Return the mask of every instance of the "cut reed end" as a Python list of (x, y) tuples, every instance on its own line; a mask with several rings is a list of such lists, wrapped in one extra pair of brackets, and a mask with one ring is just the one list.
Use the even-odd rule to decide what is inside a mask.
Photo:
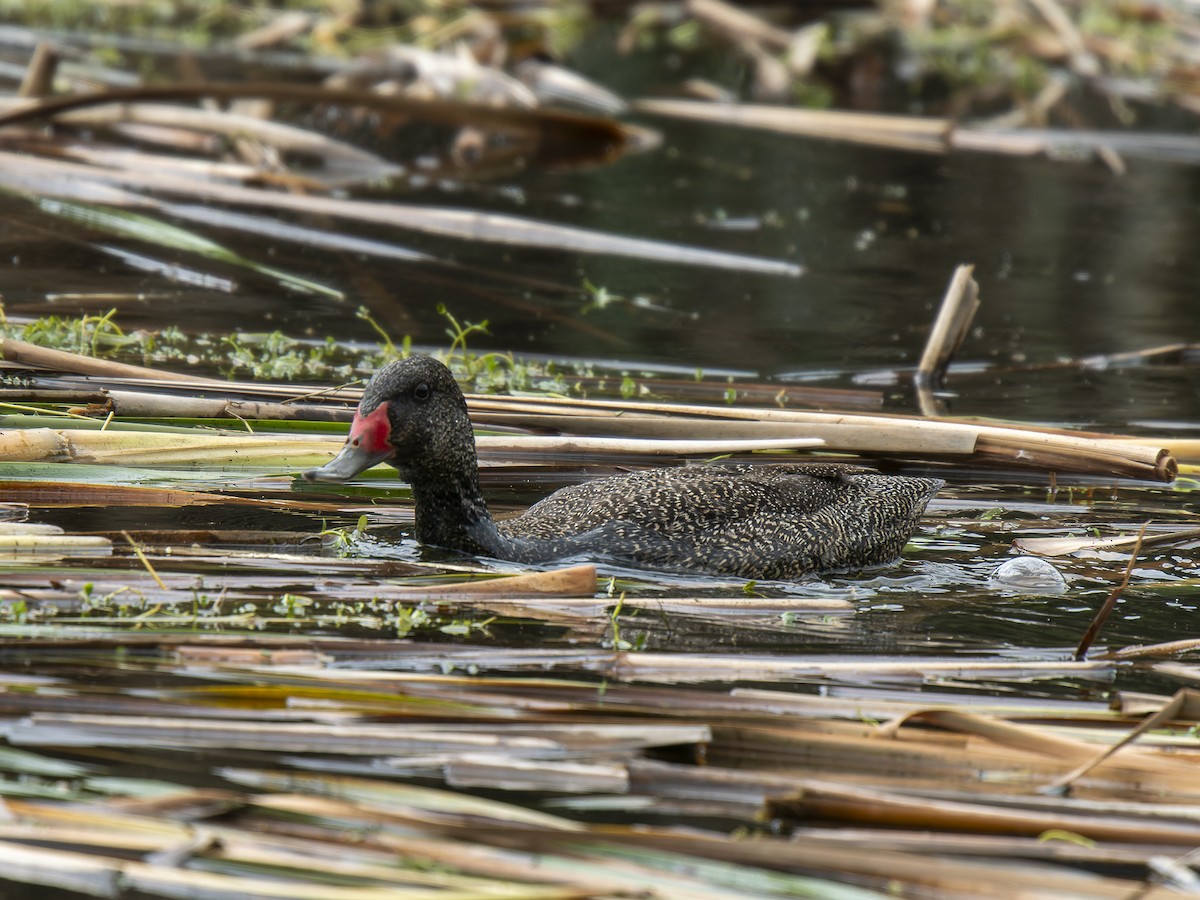
[(1155, 472), (1159, 479), (1165, 482), (1173, 482), (1179, 473), (1179, 467), (1176, 458), (1166, 449), (1159, 449), (1155, 465)]

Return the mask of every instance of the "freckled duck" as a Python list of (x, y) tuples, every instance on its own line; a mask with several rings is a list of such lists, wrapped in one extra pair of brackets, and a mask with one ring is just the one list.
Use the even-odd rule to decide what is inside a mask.
[(943, 484), (940, 480), (881, 475), (859, 466), (832, 464), (696, 465), (623, 474), (560, 489), (516, 518), (494, 522), (480, 491), (475, 443), (465, 400), (449, 369), (430, 357), (413, 357), (387, 365), (373, 377), (364, 392), (344, 448), (330, 463), (304, 474), (309, 481), (344, 481), (382, 461), (395, 466), (412, 488), (419, 542), (470, 554), (530, 563), (586, 554), (648, 568), (782, 580), (888, 562), (899, 556), (927, 503)]

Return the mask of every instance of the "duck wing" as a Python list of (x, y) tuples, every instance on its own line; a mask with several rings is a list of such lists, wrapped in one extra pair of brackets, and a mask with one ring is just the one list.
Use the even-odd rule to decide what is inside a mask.
[(655, 568), (772, 579), (794, 579), (818, 572), (875, 565), (898, 557), (929, 500), (943, 484), (939, 480), (885, 476), (858, 466), (786, 464), (699, 466), (631, 473), (566, 488), (541, 501), (520, 517), (499, 524), (506, 536), (555, 549), (558, 555), (593, 554)]
[(780, 508), (789, 509), (799, 515), (812, 513), (836, 500), (840, 489), (839, 473), (822, 471), (813, 475), (804, 466), (696, 465), (669, 469), (644, 470), (565, 487), (542, 500), (517, 517), (498, 523), (502, 532), (509, 536), (551, 539), (587, 532), (615, 521), (628, 521), (650, 529), (674, 531), (709, 528), (738, 520), (752, 513)]

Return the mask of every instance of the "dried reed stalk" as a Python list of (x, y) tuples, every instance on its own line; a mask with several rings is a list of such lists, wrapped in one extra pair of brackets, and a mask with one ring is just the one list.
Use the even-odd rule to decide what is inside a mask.
[[(316, 438), (292, 434), (251, 435), (247, 434), (204, 435), (122, 430), (116, 431), (35, 428), (0, 432), (0, 457), (1, 461), (118, 464), (129, 466), (207, 466), (252, 465), (294, 469), (324, 463), (339, 451), (345, 440)], [(696, 454), (707, 455), (772, 449), (809, 448), (822, 445), (818, 438), (709, 441), (684, 441), (532, 436), (496, 437), (483, 436), (477, 440), (480, 449), (510, 453), (600, 453), (666, 455)]]
[(0, 126), (52, 119), (73, 111), (104, 105), (123, 105), (164, 101), (266, 99), (284, 102), (356, 106), (407, 115), (422, 120), (450, 125), (518, 129), (546, 129), (593, 146), (606, 148), (614, 156), (631, 145), (651, 138), (647, 133), (602, 117), (533, 108), (506, 107), (360, 90), (347, 90), (284, 82), (233, 83), (193, 82), (119, 88), (27, 101), (0, 113)]
[(1148, 522), (1141, 527), (1137, 540), (1130, 552), (1130, 557), (1119, 582), (1113, 587), (1105, 601), (1097, 611), (1075, 649), (1074, 659), (1081, 661), (1085, 659), (1088, 651), (1114, 609), (1117, 601), (1128, 585), (1141, 548)]
[(393, 586), (387, 592), (401, 598), (407, 595), (417, 595), (424, 599), (464, 597), (527, 597), (534, 595), (561, 597), (592, 597), (598, 588), (595, 565), (580, 565), (551, 571), (526, 573), (485, 580), (474, 580), (452, 584), (420, 586)]
[[(819, 439), (832, 451), (977, 459), (1043, 469), (1171, 482), (1179, 470), (1176, 460), (1161, 444), (1118, 438), (1112, 435), (1082, 434), (1024, 426), (846, 413), (822, 413), (796, 410), (533, 397), (514, 399), (469, 394), (468, 401), (476, 423), (552, 429), (575, 438), (554, 445), (527, 438), (525, 445), (499, 438), (481, 438), (481, 449), (495, 448), (507, 452), (648, 452), (652, 445), (585, 444), (580, 438), (637, 437), (661, 440), (768, 441), (773, 447), (790, 446), (776, 441)], [(70, 371), (107, 370), (105, 374), (189, 385), (199, 392), (240, 392), (305, 400), (305, 407), (316, 407), (318, 396), (355, 402), (362, 392), (314, 387), (224, 383), (99, 361), (8, 340), (0, 348), (6, 357)], [(734, 452), (763, 446), (726, 444), (696, 447), (690, 452), (707, 453)], [(260, 411), (273, 415), (299, 414), (265, 403)], [(202, 400), (204, 410), (211, 414), (223, 400)], [(343, 418), (345, 410), (320, 414), (320, 418)], [(236, 411), (228, 405), (219, 411)]]
[(1200, 836), (1200, 829), (1193, 823), (1154, 822), (1141, 818), (1097, 817), (1065, 813), (999, 809), (993, 806), (904, 796), (897, 793), (818, 783), (807, 786), (795, 796), (768, 801), (767, 815), (792, 819), (813, 819), (908, 828), (1034, 836), (1053, 830), (1077, 834), (1093, 840), (1138, 843), (1148, 842), (1180, 846), (1194, 846)]
[(1071, 555), (1081, 551), (1118, 550), (1139, 546), (1144, 547), (1180, 544), (1200, 540), (1200, 528), (1191, 528), (1164, 533), (1148, 535), (1128, 535), (1103, 538), (1088, 537), (1036, 538), (1020, 538), (1013, 541), (1013, 548), (1022, 553), (1051, 557)]
[(948, 364), (963, 342), (980, 304), (977, 284), (972, 277), (974, 265), (959, 265), (956, 270), (947, 289), (923, 353), (914, 375), (914, 384), (922, 415), (931, 416), (944, 412), (942, 405), (934, 395), (934, 391), (942, 386)]
[(794, 39), (790, 32), (771, 24), (750, 12), (720, 0), (685, 0), (685, 13), (698, 19), (716, 32), (735, 42), (749, 41), (779, 51), (786, 50)]
[(223, 383), (215, 380), (104, 360), (63, 351), (46, 348), (13, 338), (0, 338), (0, 357), (10, 362), (57, 371), (122, 378), (149, 378), (158, 381), (187, 381), (210, 385)]
[(952, 120), (838, 111), (811, 110), (748, 104), (717, 104), (693, 101), (658, 99), (642, 99), (632, 105), (639, 111), (672, 117), (768, 130), (789, 134), (848, 141), (859, 144), (930, 153), (945, 153), (953, 126)]
[(792, 426), (795, 436), (809, 435), (824, 438), (827, 449), (898, 454), (911, 453), (954, 456), (975, 455), (978, 459), (1048, 469), (1164, 481), (1174, 480), (1179, 465), (1165, 448), (1094, 437), (1083, 437), (1020, 426), (987, 425), (906, 417), (653, 403), (629, 403), (601, 400), (563, 400), (530, 398), (512, 401), (473, 395), (468, 398), (477, 421), (511, 425), (517, 416), (531, 425), (572, 431), (575, 417), (584, 417), (588, 433), (628, 434), (638, 427), (662, 434), (713, 427), (709, 423), (750, 422)]

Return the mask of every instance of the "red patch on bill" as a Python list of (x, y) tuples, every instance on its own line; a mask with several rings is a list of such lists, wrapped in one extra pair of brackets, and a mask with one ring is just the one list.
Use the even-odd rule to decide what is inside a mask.
[(365, 416), (356, 411), (349, 434), (349, 442), (359, 447), (366, 452), (374, 455), (389, 450), (390, 423), (388, 419), (386, 403), (381, 403), (372, 412)]

